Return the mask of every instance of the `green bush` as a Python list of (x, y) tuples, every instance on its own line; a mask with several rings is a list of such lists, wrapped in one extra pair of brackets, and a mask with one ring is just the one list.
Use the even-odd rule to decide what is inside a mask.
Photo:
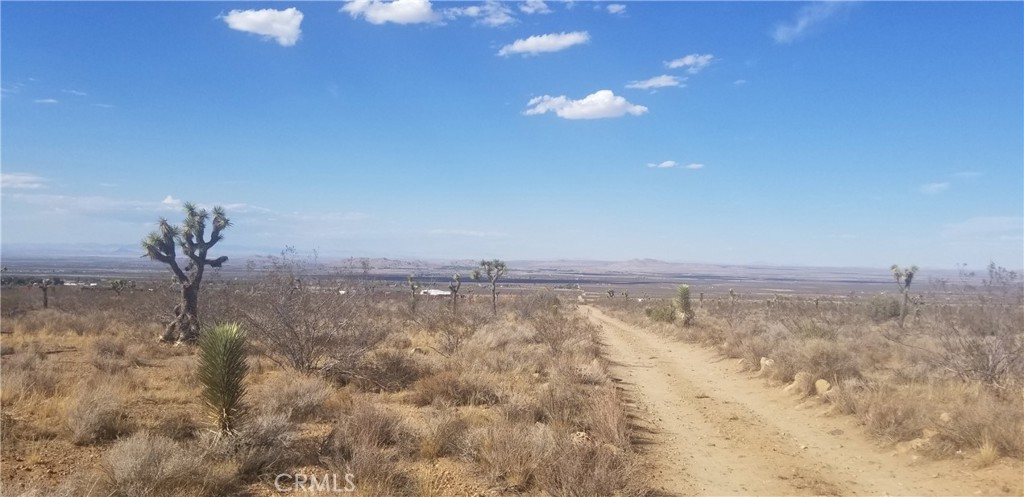
[(875, 295), (868, 302), (868, 315), (874, 322), (882, 322), (894, 319), (899, 318), (900, 314), (900, 301), (895, 297), (883, 295)]
[(217, 326), (203, 334), (199, 341), (199, 357), (198, 378), (203, 388), (202, 397), (211, 411), (211, 416), (219, 429), (224, 432), (232, 432), (237, 428), (239, 420), (245, 414), (245, 406), (243, 400), (246, 390), (244, 383), (248, 370), (246, 359), (246, 341), (244, 333), (237, 324), (226, 324)]
[(658, 322), (673, 323), (677, 318), (676, 308), (671, 305), (660, 305), (656, 307), (649, 307), (645, 309), (645, 314), (651, 319)]

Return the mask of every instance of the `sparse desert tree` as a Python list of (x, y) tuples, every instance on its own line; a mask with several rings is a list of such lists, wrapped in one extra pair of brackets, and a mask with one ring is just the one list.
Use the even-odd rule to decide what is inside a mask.
[(481, 260), (479, 264), (479, 268), (473, 272), (473, 280), (482, 280), (485, 276), (491, 286), (492, 306), (492, 314), (497, 315), (496, 299), (498, 293), (496, 288), (497, 280), (506, 274), (508, 269), (506, 263), (498, 259), (491, 260)]
[(607, 292), (608, 298), (610, 299), (614, 298), (615, 294), (615, 292), (613, 289), (609, 289)]
[(902, 294), (899, 325), (902, 329), (908, 311), (909, 303), (909, 290), (914, 277), (919, 268), (915, 264), (907, 268), (901, 268), (895, 264), (890, 267), (896, 283)]
[(418, 292), (419, 292), (421, 286), (418, 282), (414, 280), (414, 275), (410, 274), (407, 278), (407, 284), (410, 290), (411, 294), (410, 306), (411, 312), (415, 313), (416, 309)]
[(245, 334), (237, 324), (223, 324), (208, 330), (199, 340), (199, 362), (197, 376), (202, 386), (202, 397), (210, 412), (213, 422), (222, 433), (231, 433), (235, 431), (246, 409), (244, 399), (246, 388), (244, 383), (248, 371)]
[(126, 290), (134, 290), (136, 286), (136, 282), (133, 280), (116, 279), (111, 281), (110, 285), (112, 290), (119, 295)]
[(57, 286), (63, 285), (63, 281), (59, 278), (45, 278), (35, 282), (34, 286), (38, 287), (42, 291), (43, 297), (43, 309), (48, 308), (48, 304), (49, 290)]
[[(208, 239), (204, 239), (208, 223), (211, 219), (211, 213), (204, 209), (197, 208), (195, 204), (188, 202), (184, 204), (185, 219), (182, 226), (171, 225), (165, 218), (160, 218), (158, 230), (151, 233), (142, 241), (142, 246), (149, 258), (167, 264), (172, 272), (176, 283), (180, 285), (180, 301), (174, 310), (174, 318), (167, 326), (161, 340), (167, 342), (177, 339), (181, 343), (194, 343), (199, 336), (200, 326), (198, 306), (201, 284), (206, 266), (219, 268), (228, 260), (227, 256), (210, 259), (208, 255), (209, 250), (223, 239), (222, 231), (228, 228), (231, 224), (222, 207), (214, 207), (212, 214), (212, 231)], [(184, 269), (179, 266), (176, 256), (176, 247), (181, 248), (188, 261)]]
[(680, 312), (683, 317), (683, 326), (689, 326), (694, 316), (691, 300), (690, 287), (686, 284), (678, 285), (676, 303)]
[(452, 281), (449, 285), (449, 289), (451, 294), (452, 302), (452, 310), (453, 314), (457, 315), (457, 308), (458, 296), (461, 285), (461, 276), (459, 273), (455, 273), (452, 278)]

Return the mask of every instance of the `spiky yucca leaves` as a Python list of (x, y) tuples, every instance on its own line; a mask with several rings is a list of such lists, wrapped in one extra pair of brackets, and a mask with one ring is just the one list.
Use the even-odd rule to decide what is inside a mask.
[(683, 322), (684, 326), (688, 326), (691, 322), (694, 316), (692, 305), (689, 285), (683, 284), (677, 288), (677, 298), (676, 303), (683, 316)]
[(209, 408), (213, 421), (222, 432), (233, 432), (246, 411), (244, 400), (246, 389), (244, 383), (248, 371), (245, 334), (237, 324), (223, 324), (206, 331), (199, 339), (199, 355), (198, 378), (203, 387), (202, 397)]

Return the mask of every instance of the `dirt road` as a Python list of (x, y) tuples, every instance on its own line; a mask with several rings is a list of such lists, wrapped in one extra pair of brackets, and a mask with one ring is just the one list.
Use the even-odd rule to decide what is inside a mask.
[(606, 354), (614, 363), (611, 371), (635, 406), (642, 450), (655, 466), (654, 487), (670, 494), (695, 495), (857, 495), (883, 496), (1022, 495), (1021, 466), (1001, 463), (976, 472), (965, 460), (934, 462), (870, 442), (850, 416), (825, 416), (823, 405), (803, 403), (794, 396), (740, 371), (734, 360), (724, 360), (711, 351), (652, 333), (607, 316), (589, 305), (580, 311), (602, 327)]

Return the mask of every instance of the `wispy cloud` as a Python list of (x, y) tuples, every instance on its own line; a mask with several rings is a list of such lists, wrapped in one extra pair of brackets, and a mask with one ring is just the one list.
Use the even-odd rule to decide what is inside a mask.
[(504, 46), (498, 51), (497, 55), (502, 56), (507, 56), (515, 54), (530, 55), (536, 55), (542, 53), (549, 53), (564, 50), (573, 46), (587, 43), (591, 39), (587, 31), (577, 31), (531, 36), (524, 39), (517, 39), (512, 43)]
[(36, 99), (35, 98), (34, 103), (41, 104), (58, 104), (59, 100), (52, 98), (46, 98), (44, 99)]
[(0, 174), (0, 187), (11, 189), (37, 189), (45, 187), (46, 181), (44, 178), (30, 173), (8, 173), (6, 174)]
[(427, 0), (395, 0), (391, 1), (373, 0), (352, 0), (345, 3), (341, 10), (349, 14), (354, 18), (363, 18), (368, 22), (379, 25), (387, 23), (404, 24), (435, 23), (441, 20), (441, 16), (433, 10), (431, 2)]
[(934, 182), (932, 183), (928, 183), (921, 185), (919, 189), (921, 193), (932, 195), (943, 193), (945, 191), (950, 187), (950, 183), (946, 182)]
[(301, 24), (304, 17), (302, 12), (293, 7), (283, 10), (268, 9), (254, 10), (233, 10), (221, 17), (230, 29), (261, 35), (267, 39), (274, 39), (279, 45), (287, 47), (294, 46), (300, 38), (301, 32)]
[(543, 0), (527, 0), (523, 3), (519, 4), (519, 9), (526, 14), (548, 14), (553, 12)]
[(698, 170), (704, 168), (704, 164), (698, 163), (691, 163), (684, 166), (675, 161), (670, 160), (657, 163), (648, 163), (647, 166), (649, 168), (662, 169), (677, 168), (691, 170)]
[(952, 174), (951, 177), (958, 179), (971, 179), (979, 177), (983, 174), (978, 171), (961, 171)]
[(432, 236), (458, 237), (477, 238), (504, 238), (508, 236), (506, 233), (498, 232), (493, 232), (459, 229), (430, 229), (427, 233)]
[(606, 8), (609, 13), (614, 14), (624, 14), (626, 10), (626, 5), (620, 4), (609, 4)]
[(941, 233), (942, 238), (948, 241), (968, 241), (972, 240), (985, 241), (1015, 241), (1024, 239), (1024, 218), (1012, 216), (979, 216), (962, 221), (945, 225)]
[(114, 108), (115, 106), (110, 104), (102, 103), (93, 103), (92, 106), (100, 108)]
[(825, 1), (803, 6), (798, 10), (794, 19), (776, 24), (771, 33), (772, 38), (779, 44), (788, 44), (796, 41), (816, 30), (825, 22), (849, 8), (852, 2), (834, 1)]
[(711, 54), (695, 54), (687, 55), (683, 57), (668, 61), (664, 63), (669, 69), (685, 68), (689, 74), (697, 74), (713, 62), (714, 56)]
[(527, 115), (538, 115), (553, 112), (559, 117), (572, 120), (579, 119), (595, 119), (621, 117), (627, 114), (638, 116), (648, 112), (647, 107), (630, 103), (624, 98), (616, 95), (610, 90), (600, 90), (579, 100), (573, 100), (563, 96), (554, 97), (547, 95), (533, 98), (527, 104), (529, 108), (523, 113)]
[(61, 92), (77, 96), (86, 96), (89, 94), (87, 92), (71, 89), (65, 89)]
[(469, 17), (477, 19), (476, 23), (490, 27), (498, 27), (513, 24), (517, 21), (509, 7), (495, 0), (486, 0), (483, 5), (445, 9), (445, 16), (453, 19), (459, 17)]
[(737, 86), (741, 86), (747, 84), (747, 81), (743, 79), (738, 79), (733, 82), (733, 85)]
[(625, 88), (647, 90), (661, 88), (686, 86), (681, 83), (685, 80), (685, 78), (681, 79), (678, 77), (670, 75), (660, 75), (646, 80), (636, 81), (632, 81), (627, 84)]

